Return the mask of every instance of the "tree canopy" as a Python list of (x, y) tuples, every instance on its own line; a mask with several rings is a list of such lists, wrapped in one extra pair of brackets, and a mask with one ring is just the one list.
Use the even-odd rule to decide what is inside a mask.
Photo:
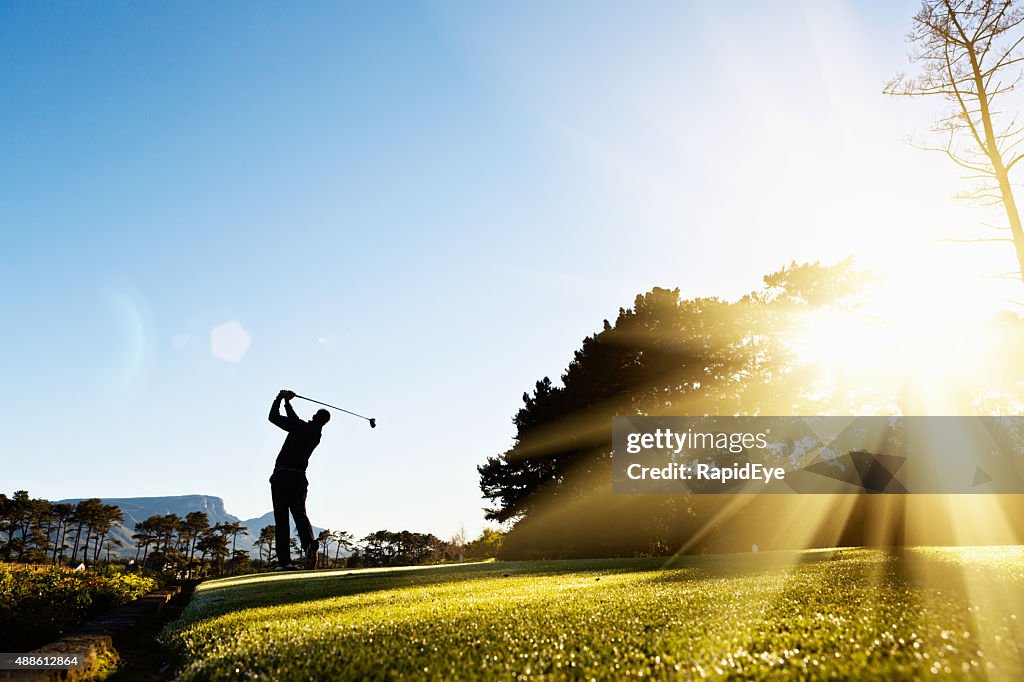
[(792, 265), (765, 278), (765, 287), (732, 303), (716, 298), (681, 299), (679, 289), (656, 288), (636, 297), (632, 308), (620, 308), (614, 325), (605, 319), (601, 331), (585, 338), (561, 378), (561, 386), (545, 377), (536, 383), (532, 394), (523, 394), (523, 406), (513, 419), (517, 431), (513, 448), (478, 467), (483, 495), (496, 504), (487, 510), (487, 519), (503, 522), (528, 515), (540, 504), (592, 494), (592, 479), (609, 480), (611, 417), (618, 415), (794, 414), (811, 401), (806, 392), (808, 378), (792, 362), (792, 351), (784, 340), (798, 313), (828, 305), (854, 305), (861, 276), (849, 262), (827, 267), (818, 264)]
[[(857, 312), (874, 281), (847, 261), (835, 265), (793, 264), (765, 277), (763, 287), (733, 302), (712, 297), (683, 299), (678, 289), (655, 288), (636, 297), (632, 308), (620, 308), (614, 323), (604, 320), (601, 330), (585, 338), (557, 383), (546, 376), (537, 382), (512, 420), (517, 430), (511, 448), (478, 466), (480, 489), (491, 505), (486, 509), (487, 519), (515, 524), (502, 543), (504, 557), (646, 554), (678, 550), (699, 536), (708, 542), (707, 530), (726, 522), (719, 514), (732, 496), (616, 496), (611, 493), (611, 422), (613, 416), (836, 415), (886, 413), (907, 414), (924, 413), (924, 403), (896, 380), (888, 384), (855, 380), (850, 384), (822, 381), (822, 368), (800, 355), (799, 340), (809, 325), (826, 324), (830, 316)], [(954, 386), (962, 414), (999, 412), (994, 403), (1012, 407), (1014, 396), (1021, 396), (1020, 370), (991, 362), (984, 372), (974, 370), (972, 387)], [(993, 319), (981, 345), (967, 351), (975, 355), (998, 357), (1021, 350), (1022, 322), (1016, 315)], [(759, 500), (746, 511), (747, 518), (766, 515), (769, 500)], [(869, 343), (883, 349), (902, 340), (878, 337)], [(838, 529), (829, 530), (829, 537), (856, 537)], [(953, 365), (965, 358), (942, 358)], [(742, 539), (743, 533), (730, 531), (727, 535)]]

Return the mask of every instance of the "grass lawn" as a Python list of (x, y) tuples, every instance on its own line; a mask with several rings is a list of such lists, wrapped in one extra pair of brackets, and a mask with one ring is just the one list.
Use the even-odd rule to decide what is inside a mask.
[(169, 625), (161, 638), (182, 656), (181, 679), (337, 680), (424, 677), (443, 679), (582, 679), (740, 677), (791, 679), (842, 676), (880, 678), (932, 676), (1024, 680), (1024, 546), (983, 548), (853, 549), (648, 559), (495, 563), (460, 566), (254, 575), (204, 582), (179, 620)]

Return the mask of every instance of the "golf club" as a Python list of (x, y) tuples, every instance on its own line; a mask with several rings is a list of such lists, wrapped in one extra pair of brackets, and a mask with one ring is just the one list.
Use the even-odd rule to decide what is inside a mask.
[(334, 406), (320, 401), (296, 394), (295, 397), (311, 402), (322, 405), (329, 408), (346, 413), (350, 415), (364, 419), (368, 421), (371, 428), (376, 428), (376, 423), (375, 418), (371, 418), (360, 415), (345, 409)]

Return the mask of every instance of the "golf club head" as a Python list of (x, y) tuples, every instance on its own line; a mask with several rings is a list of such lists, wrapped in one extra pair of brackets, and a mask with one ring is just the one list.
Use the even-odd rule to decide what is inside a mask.
[(370, 418), (369, 421), (371, 428), (375, 428), (376, 426), (376, 422), (375, 418)]

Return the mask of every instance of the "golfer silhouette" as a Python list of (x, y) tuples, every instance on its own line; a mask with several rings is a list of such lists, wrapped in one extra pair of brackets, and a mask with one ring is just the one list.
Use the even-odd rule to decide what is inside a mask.
[[(296, 528), (305, 556), (305, 569), (312, 569), (316, 566), (319, 548), (306, 512), (308, 481), (305, 474), (310, 456), (321, 440), (322, 427), (330, 420), (330, 413), (323, 409), (317, 411), (310, 421), (304, 421), (298, 417), (289, 403), (296, 395), (293, 391), (281, 390), (274, 401), (269, 414), (269, 420), (288, 433), (277, 457), (274, 470), (270, 480), (276, 532), (275, 540), (279, 571), (297, 569), (291, 564), (290, 549), (289, 512), (294, 519)], [(286, 415), (279, 412), (283, 400)]]

